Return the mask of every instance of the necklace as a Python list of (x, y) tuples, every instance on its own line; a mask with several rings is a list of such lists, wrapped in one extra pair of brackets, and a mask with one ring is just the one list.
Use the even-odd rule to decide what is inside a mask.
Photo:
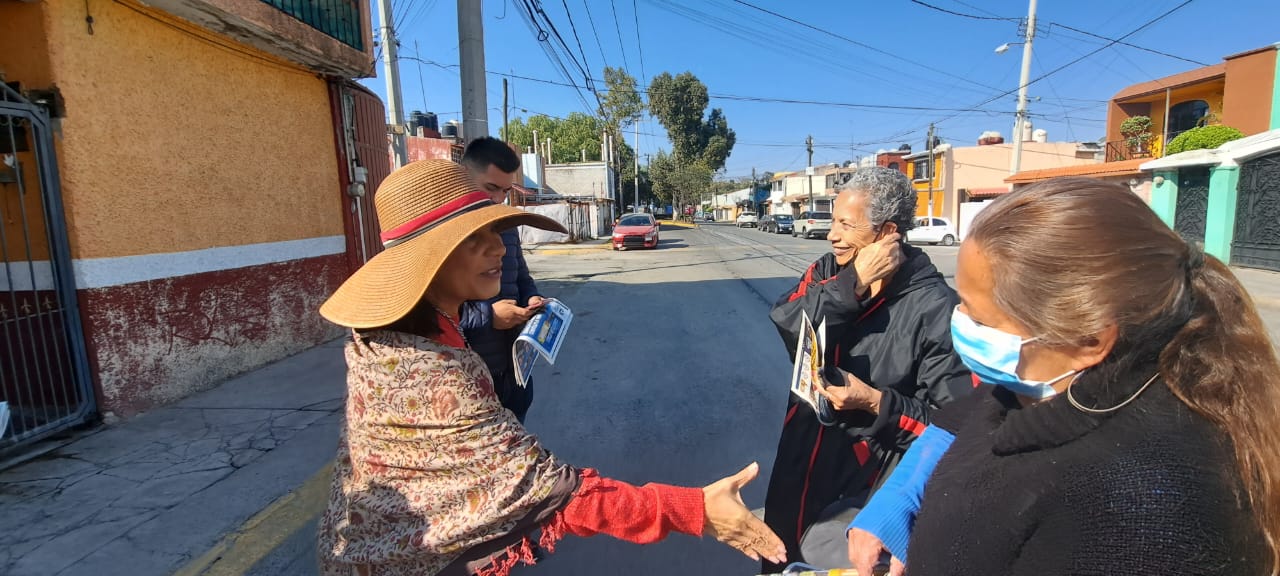
[[(1104, 409), (1086, 407), (1081, 404), (1072, 396), (1071, 391), (1072, 387), (1068, 386), (1066, 393), (1067, 398), (1071, 405), (1084, 412), (1092, 414), (1103, 414), (1117, 410), (1127, 405), (1133, 401), (1155, 381), (1159, 377), (1159, 373), (1157, 372), (1126, 400), (1113, 407)], [(1073, 385), (1075, 380), (1072, 380)]]
[(464, 344), (468, 348), (470, 348), (469, 341), (457, 321), (453, 317), (434, 305), (432, 305), (436, 312), (445, 318), (456, 331), (462, 339)]

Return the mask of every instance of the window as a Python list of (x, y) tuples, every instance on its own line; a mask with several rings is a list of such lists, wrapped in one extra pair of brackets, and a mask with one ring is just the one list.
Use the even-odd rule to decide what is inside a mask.
[(1169, 139), (1185, 131), (1198, 126), (1201, 120), (1209, 115), (1209, 106), (1207, 102), (1202, 100), (1193, 100), (1176, 104), (1169, 109), (1169, 124), (1167, 131)]
[(940, 219), (934, 217), (933, 222), (933, 226), (946, 226), (946, 222)]
[(891, 162), (888, 164), (888, 168), (894, 170), (900, 170), (899, 163), (897, 162)]
[(930, 177), (929, 165), (930, 163), (928, 159), (915, 160), (913, 164), (913, 180), (928, 180)]

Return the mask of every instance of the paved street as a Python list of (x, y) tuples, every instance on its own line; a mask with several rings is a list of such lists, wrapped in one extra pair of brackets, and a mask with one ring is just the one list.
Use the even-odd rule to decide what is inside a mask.
[[(550, 448), (569, 461), (624, 480), (703, 485), (756, 460), (768, 471), (783, 414), (790, 363), (767, 316), (770, 303), (828, 246), (823, 242), (713, 224), (694, 229), (666, 225), (657, 251), (612, 252), (601, 245), (535, 250), (527, 258), (543, 293), (562, 299), (577, 314), (557, 366), (540, 366), (534, 374), (537, 396), (527, 424)], [(233, 380), (216, 389), (95, 434), (0, 476), (0, 573), (13, 576), (207, 574), (308, 576), (314, 574), (314, 519), (325, 503), (328, 465), (336, 439), (343, 375), (339, 350), (335, 342)], [(556, 554), (524, 574), (754, 574), (756, 565), (714, 542), (679, 536), (646, 548), (602, 538), (565, 540)], [(945, 276), (953, 275), (956, 248), (926, 247)], [(1280, 300), (1266, 290), (1259, 299), (1274, 331), (1280, 315)], [(749, 506), (761, 506), (767, 478), (762, 477), (743, 494)], [(1264, 283), (1277, 277), (1260, 273), (1249, 280)]]

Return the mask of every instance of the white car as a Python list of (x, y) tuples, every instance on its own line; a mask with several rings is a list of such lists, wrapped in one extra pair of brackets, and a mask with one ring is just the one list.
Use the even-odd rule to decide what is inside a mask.
[(752, 212), (745, 212), (740, 214), (735, 221), (735, 225), (740, 228), (749, 226), (750, 227), (757, 227), (758, 223), (758, 218), (756, 214)]
[(956, 242), (958, 236), (954, 227), (948, 219), (923, 217), (915, 219), (915, 226), (906, 233), (907, 241), (913, 243), (927, 243), (933, 245), (953, 246)]

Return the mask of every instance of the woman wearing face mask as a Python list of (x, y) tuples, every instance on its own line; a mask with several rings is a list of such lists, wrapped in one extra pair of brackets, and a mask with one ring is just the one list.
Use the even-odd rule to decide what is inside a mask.
[(326, 319), (353, 330), (345, 353), (348, 367), (346, 417), (335, 466), (329, 506), (321, 521), (318, 551), (322, 576), (506, 575), (518, 562), (533, 563), (536, 545), (549, 552), (563, 535), (608, 535), (635, 543), (653, 543), (673, 532), (714, 536), (750, 557), (782, 559), (784, 545), (743, 506), (738, 490), (757, 474), (757, 465), (702, 489), (650, 484), (640, 487), (603, 477), (593, 470), (574, 467), (555, 457), (500, 404), (486, 363), (470, 347), (456, 320), (463, 302), (491, 298), (499, 292), (504, 245), (499, 232), (521, 224), (564, 232), (555, 221), (492, 202), (469, 178), (464, 168), (444, 160), (423, 160), (398, 169), (382, 182), (375, 199), (385, 250), (356, 271), (320, 309)]
[(859, 570), (869, 570), (883, 548), (895, 556), (893, 572), (914, 576), (992, 574), (1278, 574), (1280, 553), (1280, 362), (1249, 296), (1224, 264), (1185, 242), (1127, 189), (1088, 178), (1053, 180), (1002, 196), (979, 215), (961, 248), (956, 279), (961, 302), (953, 317), (953, 343), (965, 363), (988, 387), (941, 410), (882, 489), (850, 526), (850, 559)]

